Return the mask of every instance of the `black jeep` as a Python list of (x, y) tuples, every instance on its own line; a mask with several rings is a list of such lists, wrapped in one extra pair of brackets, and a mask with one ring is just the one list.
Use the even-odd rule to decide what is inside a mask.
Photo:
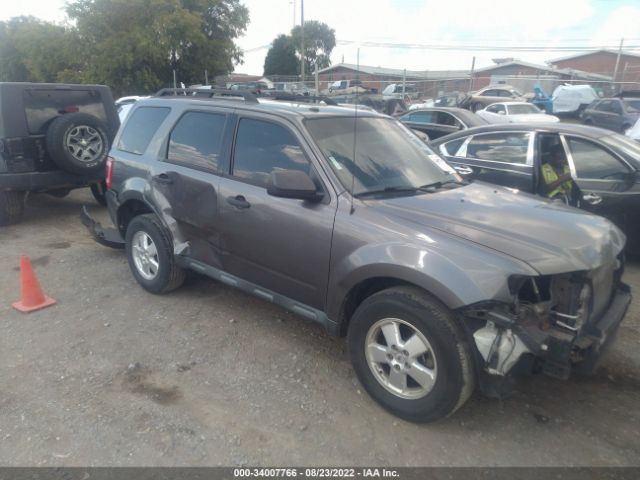
[(113, 139), (119, 127), (119, 121), (110, 88), (98, 85), (38, 84), (28, 83), (0, 83), (0, 226), (18, 221), (22, 216), (27, 192), (46, 192), (55, 196), (65, 196), (71, 189), (89, 186), (98, 202), (104, 204), (104, 181), (106, 157)]

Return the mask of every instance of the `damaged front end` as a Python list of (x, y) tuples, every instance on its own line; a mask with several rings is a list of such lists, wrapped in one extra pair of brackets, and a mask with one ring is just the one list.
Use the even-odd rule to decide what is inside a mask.
[(509, 278), (509, 287), (512, 297), (511, 304), (493, 301), (483, 302), (463, 308), (460, 312), (476, 347), (476, 356), (481, 387), (488, 395), (499, 396), (504, 393), (517, 375), (540, 372), (561, 379), (567, 379), (573, 369), (588, 374), (596, 368), (598, 361), (611, 342), (625, 315), (631, 299), (630, 288), (621, 281), (623, 270), (622, 256), (593, 270), (533, 277), (517, 276)]

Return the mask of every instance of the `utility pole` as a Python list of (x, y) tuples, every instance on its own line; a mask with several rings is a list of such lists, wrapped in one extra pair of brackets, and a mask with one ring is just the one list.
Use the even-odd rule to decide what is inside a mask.
[(615, 85), (615, 83), (617, 79), (617, 75), (623, 46), (624, 38), (621, 38), (620, 44), (617, 56), (613, 74), (613, 81)]
[(295, 28), (296, 24), (296, 9), (297, 5), (296, 4), (296, 0), (293, 0), (293, 28)]
[(469, 91), (473, 91), (474, 75), (475, 65), (476, 57), (474, 56), (473, 55), (471, 69), (470, 74)]
[(208, 79), (208, 72), (206, 68), (204, 72), (205, 81), (205, 85), (208, 85), (209, 84)]
[(406, 89), (406, 67), (403, 71), (402, 88), (402, 97), (404, 101), (404, 97)]
[(305, 78), (305, 52), (304, 29), (304, 0), (301, 0), (301, 79), (304, 84)]

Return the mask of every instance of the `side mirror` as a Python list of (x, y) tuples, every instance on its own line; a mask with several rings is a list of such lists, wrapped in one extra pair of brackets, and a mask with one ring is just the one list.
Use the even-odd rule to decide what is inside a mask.
[(267, 194), (277, 197), (313, 201), (318, 201), (322, 199), (323, 193), (317, 191), (316, 186), (311, 178), (306, 173), (295, 170), (277, 170), (271, 172), (267, 185)]

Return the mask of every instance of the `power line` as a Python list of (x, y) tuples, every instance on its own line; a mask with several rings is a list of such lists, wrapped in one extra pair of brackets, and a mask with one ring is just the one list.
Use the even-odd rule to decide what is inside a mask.
[[(402, 49), (435, 50), (454, 50), (477, 51), (513, 51), (532, 52), (561, 51), (576, 52), (595, 52), (604, 49), (617, 50), (619, 45), (611, 45), (589, 46), (585, 45), (563, 46), (539, 45), (489, 45), (485, 44), (481, 45), (475, 44), (422, 44), (366, 41), (338, 40), (336, 43), (340, 45), (379, 48)], [(635, 50), (640, 49), (640, 44), (626, 45), (624, 50)]]

